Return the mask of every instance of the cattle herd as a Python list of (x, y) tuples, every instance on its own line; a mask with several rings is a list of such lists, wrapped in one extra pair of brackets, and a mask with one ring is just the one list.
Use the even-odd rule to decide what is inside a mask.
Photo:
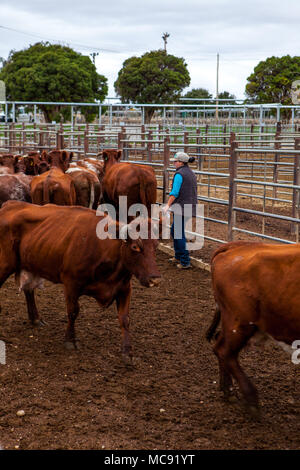
[[(125, 363), (131, 363), (131, 347), (129, 331), (129, 309), (131, 290), (131, 279), (134, 275), (145, 288), (159, 284), (161, 277), (156, 264), (155, 251), (159, 241), (151, 236), (152, 220), (146, 217), (142, 223), (149, 236), (142, 239), (131, 236), (132, 221), (126, 225), (120, 223), (117, 218), (108, 222), (114, 226), (116, 238), (109, 237), (102, 239), (97, 236), (97, 225), (106, 215), (98, 215), (96, 210), (101, 202), (113, 204), (117, 212), (119, 196), (127, 196), (128, 206), (141, 202), (150, 211), (157, 198), (157, 183), (153, 169), (144, 165), (120, 162), (122, 151), (113, 149), (104, 150), (95, 158), (84, 158), (75, 162), (73, 154), (64, 150), (53, 150), (49, 152), (31, 152), (25, 156), (6, 154), (0, 154), (0, 286), (14, 273), (20, 290), (25, 294), (29, 319), (34, 326), (42, 323), (35, 302), (35, 288), (40, 287), (45, 279), (51, 282), (63, 284), (69, 323), (65, 335), (66, 348), (76, 348), (75, 321), (79, 311), (78, 298), (83, 295), (91, 296), (102, 306), (107, 307), (116, 301), (119, 322), (122, 334), (122, 353)], [(300, 271), (300, 259), (298, 245), (287, 246), (245, 242), (231, 242), (216, 250), (212, 260), (212, 287), (217, 306), (215, 315), (206, 336), (208, 340), (215, 338), (214, 350), (219, 362), (221, 390), (227, 398), (232, 392), (232, 377), (236, 380), (246, 404), (253, 412), (258, 410), (258, 395), (255, 387), (242, 369), (238, 361), (238, 354), (246, 344), (258, 338), (260, 342), (270, 337), (286, 346), (300, 339), (299, 291)], [(221, 319), (221, 332), (215, 332)]]

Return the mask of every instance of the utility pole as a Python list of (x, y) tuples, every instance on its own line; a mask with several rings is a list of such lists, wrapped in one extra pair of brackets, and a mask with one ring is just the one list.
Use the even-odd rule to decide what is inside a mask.
[(216, 117), (217, 121), (219, 117), (219, 112), (218, 107), (219, 101), (218, 97), (219, 99), (219, 53), (217, 53), (217, 67), (216, 84)]
[(92, 57), (93, 63), (95, 66), (95, 57), (99, 55), (99, 53), (98, 52), (94, 52), (89, 55)]
[(166, 47), (168, 36), (169, 38), (170, 34), (166, 32), (165, 34), (164, 32), (162, 38), (164, 42), (164, 50), (166, 54), (167, 52)]

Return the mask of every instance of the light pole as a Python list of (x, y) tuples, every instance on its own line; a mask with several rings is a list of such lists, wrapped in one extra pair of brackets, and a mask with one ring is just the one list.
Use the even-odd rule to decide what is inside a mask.
[(165, 53), (167, 52), (166, 48), (167, 40), (170, 35), (170, 34), (166, 32), (165, 34), (164, 32), (162, 38), (164, 42), (164, 49)]
[(95, 66), (95, 57), (99, 55), (99, 53), (98, 52), (94, 52), (89, 55), (92, 57), (93, 63)]
[(219, 116), (218, 114), (219, 92), (219, 53), (217, 53), (217, 68), (216, 85), (216, 118), (218, 121)]

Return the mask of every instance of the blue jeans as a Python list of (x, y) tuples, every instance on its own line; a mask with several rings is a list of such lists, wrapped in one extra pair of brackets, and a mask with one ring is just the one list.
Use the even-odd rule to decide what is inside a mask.
[[(175, 255), (175, 258), (182, 264), (180, 265), (186, 266), (190, 265), (190, 259), (189, 252), (186, 248), (185, 227), (185, 220), (183, 216), (177, 216), (179, 217), (173, 216), (173, 222), (171, 228), (171, 235), (173, 239)], [(175, 217), (176, 217), (176, 224), (181, 224), (181, 238), (175, 238), (174, 237), (174, 221)], [(177, 221), (178, 218), (178, 223)], [(179, 233), (177, 236), (178, 237)]]

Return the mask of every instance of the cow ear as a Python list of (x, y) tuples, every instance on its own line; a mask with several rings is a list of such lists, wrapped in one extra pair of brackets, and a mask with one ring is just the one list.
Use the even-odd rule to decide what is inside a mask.
[(120, 160), (122, 156), (122, 150), (118, 150), (117, 153), (117, 159)]
[(69, 155), (69, 161), (72, 162), (74, 154), (72, 153), (74, 152), (70, 152)]
[(108, 160), (108, 153), (105, 151), (103, 151), (102, 156), (104, 162), (107, 162)]
[(65, 162), (68, 158), (67, 152), (65, 151), (66, 150), (62, 151), (62, 160)]
[(28, 166), (31, 167), (34, 165), (34, 161), (33, 157), (27, 157)]

